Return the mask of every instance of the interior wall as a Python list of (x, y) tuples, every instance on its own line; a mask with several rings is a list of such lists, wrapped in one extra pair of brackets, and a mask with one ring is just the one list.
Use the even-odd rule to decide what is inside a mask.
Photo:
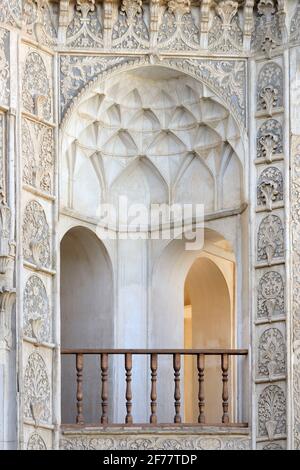
[[(65, 235), (61, 243), (61, 340), (62, 348), (113, 348), (113, 281), (111, 264), (104, 246), (92, 232), (84, 228), (73, 228)], [(101, 410), (100, 403), (100, 366), (98, 357), (85, 358), (83, 382), (84, 386), (84, 415), (87, 423), (99, 422)], [(62, 423), (75, 423), (76, 409), (76, 378), (75, 357), (62, 357)]]

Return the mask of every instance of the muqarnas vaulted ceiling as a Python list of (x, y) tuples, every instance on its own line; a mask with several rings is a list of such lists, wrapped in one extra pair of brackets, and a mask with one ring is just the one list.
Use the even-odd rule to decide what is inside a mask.
[(81, 98), (64, 129), (62, 172), (61, 186), (64, 206), (89, 216), (97, 216), (99, 203), (117, 202), (119, 195), (127, 196), (130, 203), (204, 203), (206, 213), (232, 208), (239, 208), (242, 202), (244, 154), (238, 127), (231, 115), (210, 90), (194, 79), (176, 71), (158, 66), (149, 66), (116, 75), (101, 83), (97, 83)]

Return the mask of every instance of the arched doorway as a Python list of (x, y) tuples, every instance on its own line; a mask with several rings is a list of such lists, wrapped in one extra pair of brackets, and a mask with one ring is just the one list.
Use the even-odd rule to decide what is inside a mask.
[[(61, 242), (61, 344), (62, 348), (78, 349), (83, 348), (111, 348), (113, 344), (113, 285), (111, 264), (105, 247), (92, 231), (81, 227), (75, 227), (66, 233)], [(99, 363), (95, 357), (85, 358), (84, 371), (84, 414), (87, 422), (99, 422), (100, 380)], [(76, 382), (74, 357), (62, 357), (62, 399), (61, 403), (62, 419), (63, 423), (74, 423), (76, 414), (75, 401)]]
[[(231, 260), (208, 254), (204, 254), (195, 260), (185, 280), (184, 295), (184, 345), (186, 349), (229, 349), (234, 347), (235, 325), (235, 311), (234, 307), (235, 287), (235, 265)], [(205, 358), (205, 380), (204, 384), (205, 417), (207, 422), (212, 423), (220, 422), (222, 414), (221, 398), (222, 394), (221, 368), (220, 357), (211, 356)], [(185, 362), (185, 422), (197, 422), (199, 412), (197, 399), (199, 387), (196, 360), (186, 355)], [(230, 383), (232, 385), (232, 369)], [(233, 410), (230, 406), (231, 415)]]

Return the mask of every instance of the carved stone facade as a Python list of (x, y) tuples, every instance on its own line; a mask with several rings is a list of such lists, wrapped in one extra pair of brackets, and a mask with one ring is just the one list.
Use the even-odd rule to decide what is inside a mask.
[[(60, 446), (64, 449), (256, 449), (277, 450), (300, 447), (300, 258), (299, 247), (300, 149), (299, 132), (291, 131), (299, 118), (300, 0), (202, 0), (198, 3), (187, 0), (0, 0), (0, 365), (4, 372), (4, 418), (0, 417), (0, 448), (10, 446), (41, 450)], [(104, 244), (112, 271), (111, 282), (115, 295), (109, 318), (116, 319), (114, 342), (131, 336), (126, 322), (134, 322), (141, 345), (155, 343), (152, 331), (163, 329), (153, 313), (158, 304), (167, 317), (170, 305), (174, 308), (177, 292), (164, 291), (164, 284), (155, 279), (156, 269), (163, 264), (166, 246), (144, 248), (130, 260), (130, 251), (104, 237), (114, 229), (110, 223), (105, 227), (99, 214), (101, 204), (112, 203), (123, 192), (136, 203), (205, 204), (205, 243), (217, 253), (231, 251), (236, 267), (236, 311), (231, 313), (235, 323), (232, 347), (251, 349), (252, 378), (239, 385), (235, 419), (250, 422), (245, 434), (232, 435), (215, 430), (207, 435), (174, 433), (153, 435), (141, 429), (136, 435), (98, 432), (94, 435), (61, 431), (58, 410), (62, 401), (59, 376), (62, 326), (59, 294), (61, 290), (60, 243), (71, 229), (91, 230)], [(6, 424), (5, 419), (18, 407), (19, 417), (13, 427)], [(21, 395), (10, 398), (10, 390), (17, 390), (16, 376)], [(170, 299), (168, 305), (158, 303), (165, 294)], [(253, 400), (244, 404), (244, 389)], [(129, 289), (133, 284), (137, 289), (134, 295)]]

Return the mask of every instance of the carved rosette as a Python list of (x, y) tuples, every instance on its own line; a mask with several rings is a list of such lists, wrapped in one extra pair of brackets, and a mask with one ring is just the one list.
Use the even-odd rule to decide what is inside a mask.
[(47, 450), (46, 444), (45, 443), (42, 437), (36, 432), (34, 432), (30, 437), (27, 444), (27, 450)]
[(22, 91), (22, 96), (23, 106), (25, 110), (47, 121), (51, 120), (52, 116), (52, 95), (50, 87), (50, 82), (47, 73), (46, 67), (41, 55), (36, 52), (30, 52), (27, 56), (25, 63), (23, 74)]
[(267, 262), (268, 265), (271, 265), (274, 260), (282, 259), (284, 256), (284, 231), (281, 219), (275, 215), (269, 215), (263, 219), (260, 224), (257, 236), (257, 262)]
[(269, 271), (263, 275), (259, 282), (258, 286), (257, 299), (257, 318), (263, 320), (270, 321), (278, 316), (283, 317), (285, 313), (284, 285), (282, 277), (280, 273), (275, 271)]
[(267, 211), (272, 211), (273, 205), (274, 203), (283, 202), (283, 179), (281, 171), (275, 167), (267, 167), (261, 174), (258, 180), (257, 189), (257, 203), (258, 207), (265, 207)]
[(258, 402), (258, 433), (260, 437), (265, 437), (272, 441), (277, 435), (284, 436), (286, 433), (286, 399), (284, 391), (277, 385), (268, 385), (261, 393)]
[(24, 418), (33, 419), (37, 426), (42, 423), (49, 423), (51, 419), (51, 400), (50, 385), (45, 363), (41, 355), (37, 352), (33, 352), (29, 357), (25, 368), (24, 377)]
[(25, 286), (23, 297), (24, 313), (24, 334), (35, 339), (39, 342), (51, 342), (50, 316), (48, 296), (43, 281), (38, 276), (34, 275), (29, 278)]
[(271, 381), (276, 380), (276, 376), (284, 376), (286, 372), (286, 345), (282, 332), (276, 328), (270, 328), (265, 330), (259, 339), (258, 350), (257, 377), (267, 377)]
[(281, 67), (277, 63), (273, 62), (268, 62), (261, 70), (258, 77), (257, 94), (257, 111), (264, 111), (267, 115), (272, 116), (275, 110), (283, 106), (283, 72)]
[(23, 253), (26, 260), (41, 267), (49, 268), (51, 263), (50, 248), (50, 241), (49, 228), (43, 208), (37, 201), (30, 201), (25, 208), (23, 222)]

